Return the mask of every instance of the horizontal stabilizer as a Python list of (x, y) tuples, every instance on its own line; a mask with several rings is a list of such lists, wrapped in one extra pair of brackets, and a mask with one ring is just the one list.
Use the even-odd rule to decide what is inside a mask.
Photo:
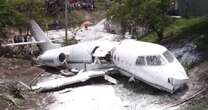
[(37, 41), (39, 42), (35, 41), (31, 41), (33, 42), (26, 42), (14, 43), (3, 45), (6, 46), (16, 46), (25, 45), (34, 44), (38, 44), (45, 43), (45, 41)]

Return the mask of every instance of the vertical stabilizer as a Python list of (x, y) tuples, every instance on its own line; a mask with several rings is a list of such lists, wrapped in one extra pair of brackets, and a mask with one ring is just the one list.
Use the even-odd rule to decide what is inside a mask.
[(41, 28), (39, 26), (34, 20), (31, 20), (30, 23), (32, 31), (32, 34), (36, 41), (40, 42), (44, 42), (37, 45), (40, 47), (41, 51), (45, 52), (45, 51), (56, 48), (56, 47), (45, 34)]

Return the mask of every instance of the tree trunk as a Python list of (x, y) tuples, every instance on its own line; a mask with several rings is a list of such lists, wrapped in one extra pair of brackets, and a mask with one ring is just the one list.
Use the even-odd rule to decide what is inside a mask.
[(121, 23), (121, 33), (123, 37), (125, 33), (126, 33), (127, 27), (126, 23), (122, 22)]
[(159, 41), (163, 40), (164, 36), (164, 29), (160, 29), (160, 30), (154, 27), (155, 26), (150, 26), (154, 32), (156, 32), (158, 38), (158, 42)]
[(156, 32), (156, 33), (158, 37), (158, 41), (159, 41), (163, 40), (164, 36), (163, 31), (160, 31)]

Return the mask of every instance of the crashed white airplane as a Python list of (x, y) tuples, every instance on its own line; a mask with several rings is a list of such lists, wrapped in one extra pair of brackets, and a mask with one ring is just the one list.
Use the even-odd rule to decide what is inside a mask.
[[(159, 89), (167, 91), (172, 93), (183, 86), (188, 81), (188, 77), (184, 69), (177, 59), (175, 58), (173, 54), (164, 47), (160, 45), (156, 44), (138, 41), (128, 39), (120, 42), (106, 41), (99, 42), (97, 41), (85, 42), (63, 47), (59, 47), (51, 42), (44, 33), (35, 21), (30, 21), (31, 25), (34, 36), (38, 45), (43, 52), (37, 59), (40, 65), (54, 67), (66, 67), (70, 70), (77, 70), (80, 72), (76, 75), (63, 79), (57, 80), (57, 83), (52, 85), (50, 88), (55, 88), (61, 86), (79, 82), (85, 81), (92, 77), (104, 76), (110, 73), (107, 71), (115, 70), (124, 75), (130, 77), (131, 80), (136, 79), (140, 80), (150, 85)], [(8, 44), (10, 45), (14, 45), (31, 44), (30, 43), (24, 43)], [(45, 85), (41, 88), (47, 88)], [(47, 84), (51, 84), (48, 81)]]

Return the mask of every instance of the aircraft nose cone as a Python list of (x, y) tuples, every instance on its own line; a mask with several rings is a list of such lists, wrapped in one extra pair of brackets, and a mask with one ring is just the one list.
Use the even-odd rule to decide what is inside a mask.
[(180, 79), (173, 78), (169, 78), (168, 81), (171, 85), (172, 83), (172, 85), (174, 89), (174, 91), (182, 87), (188, 82), (188, 78)]
[(171, 65), (168, 69), (165, 70), (169, 73), (169, 77), (172, 78), (180, 80), (187, 79), (188, 79), (188, 78), (187, 74), (185, 70), (182, 66), (178, 64), (173, 64), (175, 65)]

